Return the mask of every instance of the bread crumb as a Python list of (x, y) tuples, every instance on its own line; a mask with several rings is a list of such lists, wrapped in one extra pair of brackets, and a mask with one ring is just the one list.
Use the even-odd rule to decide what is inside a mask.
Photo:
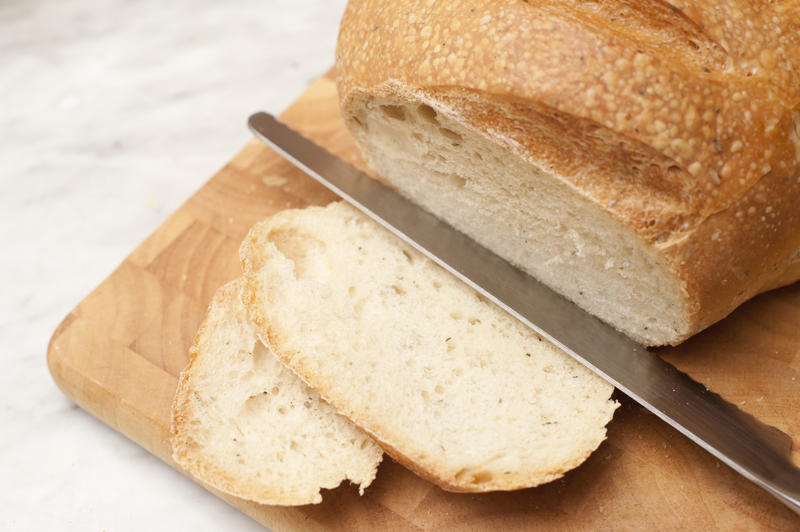
[(269, 175), (271, 176), (266, 176), (262, 178), (262, 182), (269, 187), (279, 187), (284, 185), (289, 181), (285, 177), (276, 175)]

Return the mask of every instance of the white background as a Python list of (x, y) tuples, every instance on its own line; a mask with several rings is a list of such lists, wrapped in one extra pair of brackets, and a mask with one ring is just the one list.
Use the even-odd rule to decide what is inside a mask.
[(335, 40), (345, 0), (138, 0), (0, 0), (0, 288), (0, 354), (0, 530), (260, 530), (259, 526), (72, 404), (56, 387), (48, 374), (45, 357), (48, 338), (63, 317), (125, 258), (127, 254), (250, 139), (245, 120), (252, 110), (281, 111), (316, 77), (332, 66)]

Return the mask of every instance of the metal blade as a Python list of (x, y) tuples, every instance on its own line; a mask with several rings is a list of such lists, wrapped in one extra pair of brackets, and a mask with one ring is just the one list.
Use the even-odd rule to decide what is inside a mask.
[(789, 458), (791, 439), (776, 428), (766, 425), (739, 409), (615, 329), (604, 323), (407, 199), (313, 143), (265, 112), (250, 116), (249, 125), (254, 134), (295, 165), (550, 341), (744, 476), (769, 491), (796, 512), (800, 514), (800, 470)]

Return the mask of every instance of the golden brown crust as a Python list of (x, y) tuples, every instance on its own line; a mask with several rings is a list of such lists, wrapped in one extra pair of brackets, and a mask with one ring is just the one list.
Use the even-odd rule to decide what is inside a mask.
[(398, 95), (435, 102), (464, 124), (536, 164), (549, 168), (577, 191), (636, 232), (646, 242), (658, 250), (684, 285), (690, 312), (691, 334), (722, 318), (743, 301), (772, 286), (797, 279), (786, 274), (791, 259), (800, 249), (800, 46), (800, 3), (786, 2), (754, 6), (741, 0), (718, 2), (613, 1), (607, 2), (498, 0), (453, 2), (350, 0), (343, 21), (337, 53), (338, 86), (343, 109), (366, 95)]

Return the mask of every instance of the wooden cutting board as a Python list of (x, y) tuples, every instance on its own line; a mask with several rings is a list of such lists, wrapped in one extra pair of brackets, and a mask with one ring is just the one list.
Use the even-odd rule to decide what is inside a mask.
[[(223, 283), (239, 276), (238, 244), (253, 223), (282, 209), (328, 203), (336, 198), (254, 139), (161, 226), (63, 320), (51, 339), (47, 359), (54, 380), (77, 404), (174, 467), (168, 441), (170, 405), (180, 370), (188, 362), (187, 350), (213, 292)], [(323, 504), (291, 508), (262, 506), (219, 494), (223, 499), (274, 530), (304, 530), (467, 529), (471, 530), (552, 529), (672, 529), (719, 530), (742, 529), (800, 529), (800, 517), (619, 393), (622, 404), (608, 428), (608, 439), (582, 466), (547, 486), (515, 492), (474, 495), (448, 493), (418, 478), (387, 458), (380, 467), (377, 479), (362, 498), (349, 485), (323, 493)], [(677, 348), (661, 350), (665, 358), (749, 412), (800, 439), (800, 287), (798, 283), (751, 300), (724, 321)], [(363, 167), (339, 116), (333, 79), (330, 73), (313, 84), (281, 117), (291, 125), (341, 157)]]

